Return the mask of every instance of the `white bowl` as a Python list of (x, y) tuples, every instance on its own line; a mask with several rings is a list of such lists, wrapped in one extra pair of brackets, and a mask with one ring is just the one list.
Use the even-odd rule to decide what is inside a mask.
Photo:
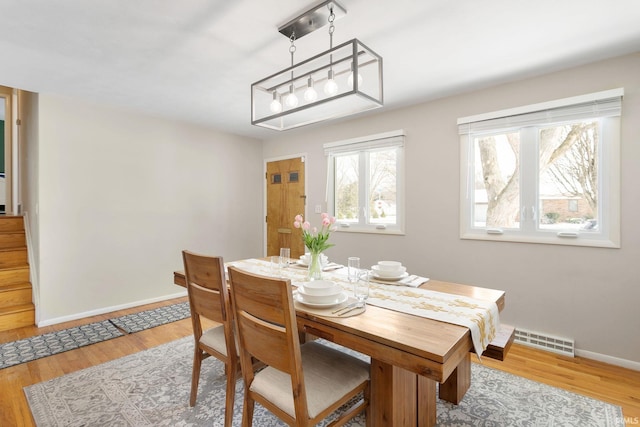
[(371, 268), (375, 275), (382, 278), (393, 277), (397, 277), (405, 273), (406, 271), (406, 267), (402, 266), (396, 270), (390, 271), (381, 270), (378, 264), (371, 267)]
[[(308, 252), (307, 254), (300, 256), (300, 260), (305, 264), (308, 265), (311, 261), (311, 256)], [(321, 265), (325, 266), (328, 262), (328, 258), (325, 254), (321, 254), (320, 259)]]
[(315, 304), (326, 304), (334, 302), (340, 297), (343, 292), (340, 288), (337, 293), (324, 295), (318, 295), (310, 294), (306, 292), (303, 286), (299, 286), (298, 289), (298, 293), (304, 302)]
[(402, 266), (401, 262), (395, 261), (379, 261), (377, 265), (380, 271), (395, 272), (399, 272)]
[(298, 287), (299, 292), (302, 288), (302, 292), (306, 295), (325, 296), (334, 296), (339, 293), (340, 293), (342, 289), (339, 285), (332, 281), (326, 280), (313, 280), (315, 281), (305, 282), (304, 285)]

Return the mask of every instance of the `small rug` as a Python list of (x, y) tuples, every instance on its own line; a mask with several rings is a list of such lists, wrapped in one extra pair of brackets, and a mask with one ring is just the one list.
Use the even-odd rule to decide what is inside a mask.
[(190, 317), (190, 310), (188, 302), (184, 302), (154, 309), (110, 319), (113, 324), (127, 333), (132, 333), (155, 327), (184, 319)]
[(189, 301), (180, 303), (93, 323), (6, 343), (0, 344), (0, 369), (31, 361), (63, 352), (125, 335), (122, 331), (128, 334), (137, 332), (184, 319), (190, 317)]
[(107, 320), (62, 330), (2, 344), (0, 344), (0, 369), (5, 368), (74, 349), (125, 335)]
[[(34, 418), (38, 426), (222, 426), (224, 418), (225, 377), (223, 364), (213, 358), (203, 360), (197, 404), (192, 408), (188, 405), (190, 389), (193, 342), (191, 336), (167, 344), (24, 388)], [(437, 401), (437, 426), (471, 426), (494, 427), (517, 426), (554, 426), (599, 427), (624, 426), (622, 411), (619, 407), (479, 365), (473, 363), (472, 368), (472, 385), (460, 405)], [(262, 427), (285, 425), (261, 406), (256, 405), (254, 425)], [(241, 426), (243, 386), (239, 379), (236, 389), (233, 426)], [(352, 426), (365, 426), (361, 416), (347, 425)]]

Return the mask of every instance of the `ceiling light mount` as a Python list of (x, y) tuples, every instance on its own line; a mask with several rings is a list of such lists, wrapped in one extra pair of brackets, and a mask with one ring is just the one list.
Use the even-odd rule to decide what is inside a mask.
[[(291, 66), (257, 82), (252, 85), (252, 124), (276, 130), (285, 130), (321, 121), (345, 116), (383, 106), (382, 58), (358, 40), (354, 39), (333, 47), (334, 23), (338, 16), (346, 14), (346, 10), (335, 1), (323, 1), (279, 28), (279, 32), (290, 39)], [(329, 23), (329, 49), (297, 64), (294, 64), (295, 40), (321, 27)], [(315, 91), (315, 85), (323, 90)]]
[(289, 39), (293, 34), (298, 39), (324, 26), (328, 23), (329, 17), (332, 13), (337, 20), (346, 15), (346, 9), (341, 5), (335, 1), (329, 0), (320, 3), (312, 8), (307, 10), (281, 26), (277, 30)]

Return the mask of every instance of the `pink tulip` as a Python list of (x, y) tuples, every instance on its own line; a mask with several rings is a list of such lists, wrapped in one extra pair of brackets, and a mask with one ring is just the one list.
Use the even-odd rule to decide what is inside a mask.
[(303, 218), (302, 215), (299, 214), (295, 216), (294, 220), (299, 223), (302, 223), (303, 222)]
[(300, 228), (301, 225), (299, 221), (294, 221), (294, 227), (296, 228)]
[(326, 227), (326, 226), (330, 225), (331, 221), (330, 220), (328, 217), (324, 217), (322, 220), (322, 225)]
[(305, 221), (302, 225), (303, 230), (309, 230), (311, 226), (309, 222), (307, 221)]

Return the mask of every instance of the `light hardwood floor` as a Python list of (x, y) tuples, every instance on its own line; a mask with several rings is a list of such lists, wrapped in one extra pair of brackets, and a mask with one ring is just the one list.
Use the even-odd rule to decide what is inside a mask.
[[(153, 347), (191, 334), (190, 318), (78, 349), (0, 370), (0, 426), (9, 427), (34, 426), (33, 420), (23, 392), (23, 387)], [(482, 364), (618, 405), (622, 407), (627, 426), (640, 426), (640, 372), (579, 358), (570, 358), (514, 344), (504, 363), (483, 357)], [(119, 316), (139, 311), (184, 301), (186, 298), (167, 301), (42, 328), (28, 327), (0, 333), (0, 343), (6, 342)]]

